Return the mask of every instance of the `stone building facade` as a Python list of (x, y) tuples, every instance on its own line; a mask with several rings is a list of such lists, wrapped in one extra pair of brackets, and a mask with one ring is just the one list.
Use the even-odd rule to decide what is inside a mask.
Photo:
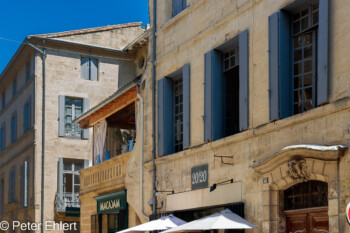
[[(75, 222), (79, 228), (79, 212), (80, 205), (78, 197), (80, 186), (79, 171), (89, 166), (92, 141), (90, 130), (81, 130), (72, 120), (113, 93), (120, 87), (135, 77), (134, 60), (134, 55), (122, 50), (144, 32), (141, 23), (130, 23), (103, 27), (48, 34), (28, 36), (18, 50), (1, 75), (0, 80), (1, 105), (0, 118), (2, 144), (0, 154), (0, 219), (11, 222), (15, 220), (22, 222), (41, 223), (42, 175), (42, 154), (44, 155), (44, 198), (43, 221), (61, 221), (70, 223)], [(42, 134), (43, 88), (43, 71), (42, 54), (26, 43), (28, 42), (40, 50), (46, 50), (45, 65), (45, 132), (44, 138)], [(42, 138), (45, 142), (44, 153), (42, 153)]]
[[(150, 46), (156, 38), (156, 48), (148, 49), (150, 58), (155, 55), (154, 70), (146, 70), (141, 78), (144, 107), (143, 128), (144, 134), (142, 146), (139, 138), (127, 162), (122, 188), (127, 190), (126, 200), (138, 217), (129, 227), (152, 218), (171, 213), (188, 221), (228, 208), (254, 224), (256, 228), (244, 232), (348, 232), (350, 228), (346, 220), (345, 209), (350, 200), (349, 169), (349, 129), (350, 85), (348, 68), (350, 48), (346, 42), (350, 37), (346, 14), (350, 8), (349, 2), (344, 0), (323, 0), (313, 1), (291, 0), (200, 0), (176, 0), (154, 1), (149, 2), (150, 22), (156, 14), (156, 23), (153, 27), (155, 38), (150, 37)], [(155, 72), (155, 85), (152, 85), (152, 72)], [(101, 182), (102, 187), (108, 187), (108, 182)], [(153, 112), (156, 118), (155, 125), (152, 121)], [(153, 158), (155, 154), (155, 170), (153, 170)], [(155, 90), (155, 99), (151, 98)], [(156, 147), (153, 151), (153, 139)], [(152, 100), (156, 103), (153, 109)]]
[[(286, 0), (282, 1), (268, 0), (258, 1), (236, 0), (223, 0), (183, 1), (157, 1), (156, 56), (156, 155), (157, 214), (173, 213), (179, 217), (191, 220), (225, 208), (230, 208), (255, 225), (256, 229), (245, 232), (291, 232), (316, 230), (334, 232), (349, 232), (349, 227), (345, 215), (345, 209), (350, 200), (349, 193), (349, 103), (349, 70), (348, 65), (350, 48), (346, 42), (350, 36), (347, 30), (350, 26), (345, 20), (350, 4), (346, 1), (321, 0), (317, 1)], [(145, 107), (145, 175), (147, 188), (144, 199), (151, 200), (154, 194), (148, 184), (152, 184), (152, 142), (151, 101)], [(153, 17), (153, 1), (149, 1), (151, 21)], [(147, 213), (151, 213), (151, 207), (144, 203)]]

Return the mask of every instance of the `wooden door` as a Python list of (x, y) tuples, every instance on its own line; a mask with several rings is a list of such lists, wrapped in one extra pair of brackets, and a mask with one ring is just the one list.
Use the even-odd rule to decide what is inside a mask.
[(312, 208), (308, 209), (296, 210), (284, 211), (286, 218), (286, 233), (324, 233), (329, 232), (328, 211), (328, 207), (321, 207), (319, 208)]

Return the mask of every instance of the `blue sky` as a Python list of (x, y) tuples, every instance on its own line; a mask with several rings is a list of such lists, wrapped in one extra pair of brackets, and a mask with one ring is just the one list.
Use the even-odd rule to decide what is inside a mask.
[(142, 21), (144, 26), (149, 23), (148, 6), (148, 0), (101, 0), (97, 1), (87, 0), (32, 0), (28, 1), (22, 0), (4, 0), (0, 2), (0, 74), (17, 50), (20, 44), (15, 42), (1, 39), (4, 38), (16, 41), (22, 42), (27, 35), (50, 33), (79, 29), (118, 24), (130, 22), (137, 22)]

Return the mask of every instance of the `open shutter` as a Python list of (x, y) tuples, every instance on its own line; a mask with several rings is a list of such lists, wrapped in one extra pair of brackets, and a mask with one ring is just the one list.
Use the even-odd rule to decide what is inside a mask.
[(58, 100), (58, 136), (63, 137), (65, 136), (65, 102), (65, 96), (61, 95), (59, 95)]
[[(83, 101), (83, 113), (89, 110), (90, 106), (89, 100), (88, 98), (84, 98)], [(83, 129), (82, 132), (82, 139), (89, 139), (89, 129)]]
[(279, 44), (278, 30), (279, 32), (278, 25), (278, 12), (277, 12), (270, 16), (269, 17), (269, 39), (268, 37), (269, 43), (269, 112), (270, 120), (277, 120), (279, 117), (279, 49), (278, 42)]
[(32, 114), (31, 107), (31, 97), (29, 97), (28, 102), (27, 117), (28, 117), (27, 120), (27, 128), (28, 130), (31, 129), (31, 124), (32, 126), (31, 119), (32, 119), (31, 114)]
[(186, 64), (182, 69), (183, 75), (183, 121), (183, 148), (185, 149), (190, 147), (190, 64)]
[(92, 58), (90, 58), (90, 68), (91, 66), (90, 73), (90, 79), (94, 81), (97, 81), (98, 75), (98, 61), (96, 59)]
[(269, 100), (270, 120), (275, 120), (281, 118), (285, 118), (293, 114), (292, 103), (292, 90), (291, 67), (291, 41), (289, 21), (289, 16), (284, 11), (279, 11), (269, 17)]
[(204, 141), (209, 141), (216, 140), (223, 137), (223, 101), (222, 94), (223, 90), (222, 79), (222, 72), (221, 53), (218, 51), (212, 50), (205, 54), (204, 80), (205, 78), (204, 87)]
[(239, 126), (240, 130), (247, 130), (249, 123), (249, 40), (248, 29), (239, 34)]
[(173, 101), (172, 97), (173, 95), (172, 80), (168, 78), (164, 78), (157, 81), (158, 87), (158, 155), (161, 156), (170, 154), (174, 152), (174, 116)]
[(182, 0), (182, 10), (184, 10), (187, 6), (187, 0)]
[(322, 105), (328, 101), (328, 32), (329, 10), (329, 0), (319, 0), (319, 23), (317, 53), (317, 104)]
[(89, 59), (88, 57), (85, 57), (81, 58), (81, 78), (89, 80), (90, 79), (89, 76)]
[(24, 203), (25, 197), (25, 165), (21, 165), (20, 176), (20, 203), (21, 207), (25, 207), (25, 201)]
[(172, 0), (172, 17), (176, 16), (176, 15), (182, 11), (183, 4), (183, 0)]
[(28, 207), (29, 206), (30, 196), (30, 163), (29, 161), (25, 161), (25, 207)]
[(89, 166), (89, 160), (84, 160), (84, 169), (88, 168)]
[(58, 191), (57, 193), (61, 195), (62, 195), (63, 191), (63, 159), (62, 157), (58, 159)]

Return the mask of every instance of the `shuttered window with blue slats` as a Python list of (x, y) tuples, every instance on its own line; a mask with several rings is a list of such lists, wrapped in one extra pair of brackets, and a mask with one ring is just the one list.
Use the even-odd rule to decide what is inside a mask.
[(236, 37), (215, 49), (208, 52), (204, 55), (204, 141), (213, 141), (242, 131), (248, 128), (249, 122), (249, 41), (248, 30), (245, 30)]
[(290, 116), (294, 114), (302, 113), (327, 102), (328, 98), (328, 12), (329, 0), (320, 0), (319, 2), (307, 3), (302, 6), (298, 6), (293, 9), (293, 5), (287, 6), (285, 10), (278, 11), (269, 17), (269, 89), (270, 111), (270, 120), (282, 119)]
[(180, 151), (189, 147), (190, 145), (190, 65), (187, 64), (178, 71), (157, 81), (158, 95), (158, 104), (157, 108), (158, 116), (158, 156), (168, 155)]

